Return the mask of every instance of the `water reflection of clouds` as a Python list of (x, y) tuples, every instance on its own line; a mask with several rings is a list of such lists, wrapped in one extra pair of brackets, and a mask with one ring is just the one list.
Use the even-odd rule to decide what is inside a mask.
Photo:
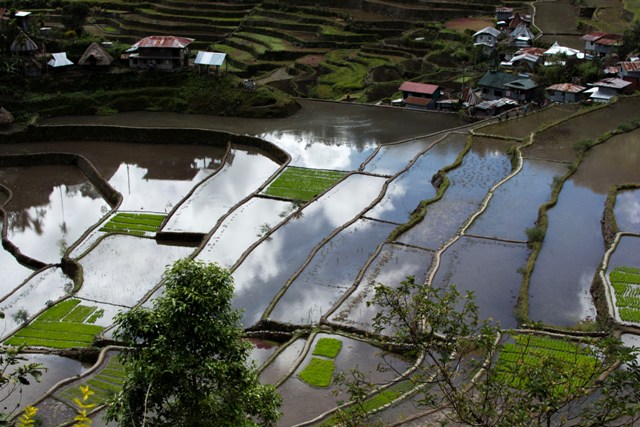
[(359, 147), (344, 143), (344, 140), (326, 144), (318, 143), (324, 141), (313, 134), (278, 132), (272, 132), (258, 136), (261, 138), (274, 143), (289, 153), (292, 158), (291, 165), (303, 167), (342, 170), (355, 170), (371, 155), (376, 147), (376, 143), (372, 141), (363, 142)]
[(54, 263), (59, 261), (67, 247), (74, 243), (87, 229), (98, 221), (110, 208), (104, 200), (97, 196), (93, 187), (86, 183), (67, 187), (63, 185), (54, 187), (48, 198), (50, 202), (46, 205), (33, 207), (19, 212), (9, 212), (9, 220), (8, 238), (25, 254), (41, 261), (49, 263)]
[(120, 209), (125, 210), (135, 210), (161, 212), (168, 212), (192, 189), (195, 184), (201, 181), (211, 174), (214, 170), (205, 168), (207, 164), (204, 160), (201, 164), (196, 158), (194, 162), (197, 172), (191, 180), (171, 180), (149, 179), (147, 177), (149, 170), (133, 164), (122, 163), (109, 182), (123, 197), (123, 202)]
[(621, 231), (640, 233), (640, 190), (635, 190), (633, 191), (625, 191), (619, 194), (616, 199), (615, 212), (616, 221)]

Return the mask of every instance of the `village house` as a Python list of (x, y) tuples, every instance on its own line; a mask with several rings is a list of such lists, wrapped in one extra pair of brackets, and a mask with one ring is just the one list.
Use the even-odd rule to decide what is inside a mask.
[(436, 85), (411, 82), (404, 82), (399, 89), (402, 93), (402, 103), (409, 108), (431, 110), (436, 108), (438, 100), (440, 99), (442, 92), (440, 87)]
[(534, 71), (540, 64), (542, 60), (541, 56), (536, 55), (527, 53), (523, 53), (514, 56), (508, 61), (501, 62), (501, 67), (523, 70), (524, 71)]
[(517, 47), (521, 48), (525, 48), (531, 46), (534, 40), (534, 36), (528, 25), (522, 22), (510, 33), (511, 44)]
[(608, 56), (616, 52), (618, 47), (622, 44), (622, 35), (618, 34), (595, 31), (582, 36), (581, 39), (585, 41), (585, 53), (600, 56)]
[(190, 38), (169, 36), (149, 36), (140, 40), (127, 50), (129, 64), (130, 68), (148, 69), (175, 70), (188, 65), (189, 51), (188, 46), (195, 40)]
[(474, 46), (482, 46), (485, 53), (490, 53), (498, 43), (499, 37), (501, 33), (500, 31), (492, 27), (486, 27), (480, 30), (473, 35)]
[(483, 100), (497, 100), (506, 97), (507, 89), (504, 84), (517, 80), (519, 76), (515, 74), (507, 73), (496, 71), (488, 71), (479, 81), (477, 86), (481, 91), (481, 96)]
[(632, 83), (632, 87), (629, 89), (632, 91), (640, 90), (640, 61), (629, 62), (627, 61), (625, 62), (620, 62), (617, 64), (618, 72), (617, 76), (621, 79)]
[(581, 94), (585, 91), (586, 87), (581, 86), (570, 83), (561, 83), (548, 86), (545, 90), (548, 99), (553, 102), (564, 103), (572, 103), (581, 102), (583, 95)]
[(226, 53), (213, 52), (199, 51), (193, 64), (206, 67), (209, 72), (213, 66), (214, 68), (215, 66), (216, 74), (219, 74), (221, 66), (224, 64), (226, 65), (225, 71), (228, 72), (228, 63), (226, 63)]
[(501, 22), (501, 20), (505, 24), (510, 21), (513, 15), (513, 11), (514, 9), (510, 7), (496, 7), (495, 12), (495, 17), (496, 21)]
[(590, 85), (590, 88), (584, 91), (585, 94), (590, 94), (589, 98), (595, 102), (609, 102), (614, 97), (623, 94), (628, 94), (632, 92), (633, 83), (617, 78), (606, 78)]
[(537, 97), (539, 85), (529, 77), (519, 76), (519, 78), (513, 81), (503, 84), (508, 90), (505, 95), (509, 98), (521, 102), (529, 102), (533, 100)]

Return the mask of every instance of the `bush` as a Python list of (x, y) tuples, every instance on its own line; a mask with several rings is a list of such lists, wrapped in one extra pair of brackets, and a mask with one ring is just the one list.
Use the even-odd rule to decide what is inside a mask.
[(539, 243), (543, 241), (545, 236), (545, 230), (539, 226), (535, 226), (526, 229), (526, 233), (527, 237), (529, 243)]

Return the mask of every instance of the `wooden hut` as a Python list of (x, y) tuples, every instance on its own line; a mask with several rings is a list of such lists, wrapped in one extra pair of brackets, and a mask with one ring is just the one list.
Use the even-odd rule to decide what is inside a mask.
[(77, 64), (83, 66), (96, 67), (108, 67), (113, 61), (113, 57), (101, 46), (93, 41), (87, 48), (79, 60)]

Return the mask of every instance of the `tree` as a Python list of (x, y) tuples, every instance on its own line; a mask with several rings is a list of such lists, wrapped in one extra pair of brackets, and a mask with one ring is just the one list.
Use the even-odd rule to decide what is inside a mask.
[[(42, 364), (36, 363), (24, 363), (29, 360), (20, 354), (20, 348), (16, 347), (3, 347), (0, 351), (0, 403), (3, 402), (16, 392), (20, 393), (22, 392), (18, 389), (24, 385), (29, 385), (31, 379), (39, 382), (43, 371), (47, 369)], [(15, 408), (12, 408), (8, 413), (6, 405), (0, 413), (0, 426), (13, 426), (11, 419), (21, 403), (18, 403)], [(4, 313), (0, 313), (0, 319), (4, 317)]]
[(90, 9), (88, 4), (80, 2), (72, 2), (65, 5), (62, 10), (61, 21), (65, 29), (73, 31), (79, 36), (83, 33), (84, 28), (83, 27), (87, 17), (89, 16)]
[(164, 276), (165, 290), (163, 295), (154, 301), (153, 309), (139, 307), (117, 316), (115, 338), (132, 349), (122, 354), (125, 378), (122, 390), (112, 401), (106, 417), (122, 426), (171, 426), (248, 426), (258, 424), (266, 426), (274, 425), (279, 417), (280, 398), (273, 386), (260, 384), (255, 366), (247, 361), (252, 345), (242, 339), (242, 329), (238, 327), (240, 315), (230, 304), (233, 293), (233, 280), (229, 272), (215, 264), (205, 264), (186, 259), (178, 261), (166, 271)]
[[(622, 347), (618, 340), (606, 339), (576, 345), (570, 343), (565, 361), (550, 354), (533, 358), (527, 349), (534, 346), (535, 336), (526, 334), (518, 336), (524, 349), (521, 354), (516, 353), (508, 371), (497, 355), (498, 351), (507, 349), (498, 345), (501, 332), (498, 327), (478, 318), (478, 309), (474, 302), (472, 293), (462, 294), (453, 287), (437, 288), (417, 285), (412, 276), (395, 288), (378, 284), (372, 302), (380, 310), (373, 322), (375, 333), (388, 335), (395, 343), (410, 348), (409, 354), (417, 359), (425, 358), (408, 380), (421, 388), (420, 404), (428, 408), (445, 408), (440, 413), (456, 424), (480, 426), (511, 426), (558, 425), (605, 426), (621, 420), (631, 423), (640, 418), (637, 407), (640, 395), (640, 370), (635, 359), (635, 351)], [(351, 375), (341, 375), (341, 383), (354, 402), (352, 420), (366, 417), (358, 408), (363, 408), (362, 401), (368, 397), (373, 384), (365, 382), (360, 372), (352, 370)], [(617, 369), (622, 361), (628, 364), (627, 369)], [(345, 418), (344, 410), (340, 417)]]

